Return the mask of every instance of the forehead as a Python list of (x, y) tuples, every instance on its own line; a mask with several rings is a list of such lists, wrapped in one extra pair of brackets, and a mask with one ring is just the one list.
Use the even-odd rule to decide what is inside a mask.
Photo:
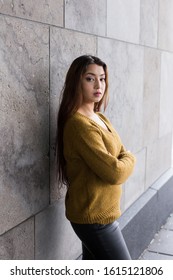
[(85, 73), (83, 74), (87, 74), (100, 75), (98, 76), (102, 75), (105, 75), (105, 72), (102, 66), (95, 64), (89, 64), (86, 69)]

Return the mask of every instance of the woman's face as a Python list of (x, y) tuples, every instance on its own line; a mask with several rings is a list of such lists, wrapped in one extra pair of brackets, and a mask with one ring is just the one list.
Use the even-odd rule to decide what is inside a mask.
[(93, 103), (93, 104), (100, 101), (103, 97), (105, 92), (106, 85), (105, 80), (105, 73), (103, 67), (96, 64), (89, 64), (86, 71), (82, 76), (81, 78), (80, 85), (81, 92), (83, 99), (83, 103)]

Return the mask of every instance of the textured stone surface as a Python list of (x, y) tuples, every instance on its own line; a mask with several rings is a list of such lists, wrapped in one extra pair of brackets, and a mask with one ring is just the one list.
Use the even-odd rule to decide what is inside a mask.
[(153, 49), (145, 48), (144, 55), (144, 87), (143, 110), (143, 145), (146, 146), (151, 143), (156, 139), (158, 138), (159, 134), (159, 125), (160, 103), (160, 71), (161, 63), (160, 52)]
[(48, 63), (49, 46), (48, 41), (49, 35), (48, 28), (38, 24), (34, 24), (21, 20), (0, 16), (0, 23), (1, 32), (0, 45), (0, 61), (1, 67), (0, 78), (1, 82), (0, 99), (0, 147), (1, 145), (0, 154), (0, 222), (0, 234), (20, 223), (31, 215), (40, 210), (48, 204), (49, 195), (48, 190), (48, 167), (49, 131), (49, 109), (48, 105), (49, 91), (49, 61)]
[(173, 1), (171, 0), (159, 0), (159, 29), (158, 46), (161, 50), (162, 49), (170, 51), (173, 51), (173, 35), (172, 37), (173, 31), (173, 22), (172, 17), (173, 5)]
[(52, 0), (46, 1), (48, 0), (39, 0), (39, 5), (40, 6), (36, 7), (36, 2), (33, 0), (29, 1), (25, 0), (7, 0), (3, 1), (0, 1), (0, 13), (13, 16), (31, 20), (50, 24), (59, 26), (63, 26), (63, 0), (55, 0), (57, 1)]
[[(152, 187), (147, 190), (142, 196), (133, 203), (119, 219), (120, 227), (121, 228), (126, 241), (133, 259), (138, 259), (144, 250), (148, 250), (150, 242), (154, 237), (156, 232), (158, 232), (163, 224), (167, 221), (167, 228), (165, 224), (165, 231), (171, 231), (171, 227), (172, 215), (170, 218), (170, 222), (167, 218), (173, 210), (172, 197), (172, 188), (173, 182), (172, 169), (170, 169), (154, 183)], [(172, 242), (172, 237), (173, 236), (169, 235), (169, 241), (167, 240), (167, 244)], [(156, 244), (154, 253), (161, 251), (157, 250), (157, 245)], [(163, 241), (163, 246), (160, 246), (160, 248), (165, 246)]]
[(59, 103), (59, 98), (65, 79), (66, 73), (70, 65), (75, 58), (81, 55), (86, 54), (91, 54), (96, 55), (96, 39), (95, 37), (80, 33), (64, 30), (57, 29), (55, 28), (51, 28), (50, 55), (50, 61), (51, 69), (50, 67), (51, 78), (50, 82), (51, 86), (50, 107), (50, 111), (51, 125), (50, 127), (51, 153), (51, 201), (55, 200), (59, 197), (57, 186), (55, 182), (54, 159), (54, 152), (53, 148), (55, 144), (56, 122), (57, 115)]
[(34, 259), (34, 218), (30, 219), (4, 234), (4, 235), (0, 236), (0, 260), (29, 260)]
[[(65, 27), (67, 28), (85, 32), (85, 33), (89, 33), (94, 34), (105, 36), (106, 34), (106, 1), (104, 0), (91, 0), (83, 1), (85, 0), (80, 1), (76, 0), (71, 1), (69, 0), (65, 0)], [(88, 46), (90, 45), (87, 42)]]
[(146, 153), (146, 149), (144, 149), (135, 155), (137, 160), (136, 163), (136, 165), (133, 173), (130, 178), (129, 178), (125, 184), (125, 209), (126, 209), (136, 200), (141, 196), (145, 189), (145, 171)]
[(154, 240), (150, 245), (148, 248), (149, 251), (152, 251), (160, 253), (168, 254), (173, 256), (173, 241), (172, 243), (173, 237), (173, 231), (169, 231), (164, 229), (160, 229), (162, 230), (155, 236)]
[[(173, 115), (172, 105), (173, 97), (172, 75), (173, 71), (173, 33), (172, 0), (100, 0), (75, 1), (65, 0), (40, 0), (39, 4), (33, 1), (19, 0), (1, 0), (0, 5), (0, 148), (0, 256), (6, 258), (33, 258), (33, 223), (29, 219), (26, 226), (22, 222), (39, 211), (41, 213), (36, 217), (37, 223), (37, 250), (36, 254), (38, 258), (76, 258), (80, 250), (79, 244), (69, 224), (64, 218), (64, 209), (62, 205), (55, 205), (43, 211), (49, 205), (49, 195), (51, 203), (64, 195), (65, 189), (59, 191), (55, 182), (54, 161), (54, 145), (59, 94), (62, 88), (66, 72), (73, 59), (82, 54), (87, 53), (96, 54), (105, 60), (109, 66), (110, 86), (110, 101), (107, 114), (120, 135), (125, 146), (137, 155), (136, 171), (123, 187), (122, 209), (130, 224), (123, 229), (133, 256), (137, 256), (172, 208), (172, 181), (162, 188), (157, 188), (152, 185), (170, 166), (171, 162)], [(153, 189), (146, 190), (153, 194), (150, 204), (140, 197), (135, 201), (145, 187), (145, 191), (150, 185)], [(51, 149), (51, 176), (49, 172), (49, 133)], [(24, 246), (25, 236), (31, 247)], [(49, 102), (49, 83), (51, 87), (50, 105)], [(51, 181), (51, 187), (49, 191), (49, 177)], [(128, 212), (129, 206), (134, 210)], [(49, 127), (49, 112), (51, 125)]]
[(160, 231), (155, 235), (153, 239), (150, 243), (149, 245), (140, 257), (141, 260), (146, 259), (157, 260), (173, 260), (173, 250), (172, 241), (173, 235), (172, 237), (173, 229), (173, 215), (171, 214), (164, 225), (162, 227)]
[(157, 48), (158, 30), (158, 9), (159, 1), (157, 0), (141, 0), (141, 6), (140, 25), (140, 43), (144, 45), (153, 47)]
[(111, 0), (107, 0), (107, 36), (110, 37), (124, 41), (136, 43), (139, 43), (140, 23), (140, 1), (136, 0), (130, 0), (132, 1), (126, 0), (115, 0), (117, 1)]
[(172, 80), (173, 66), (173, 54), (171, 53), (166, 52), (162, 52), (161, 63), (161, 79), (160, 84), (161, 82), (160, 97), (160, 124), (159, 133), (160, 137), (166, 134), (171, 132), (173, 129), (173, 111), (172, 107), (173, 101), (173, 84)]
[(164, 224), (164, 228), (169, 230), (173, 230), (173, 213), (168, 219), (165, 225)]
[(172, 259), (173, 261), (173, 256), (163, 254), (155, 252), (145, 251), (139, 259), (142, 260), (170, 260)]
[[(170, 214), (171, 213), (173, 212), (173, 205), (172, 201), (173, 195), (173, 177), (170, 177), (172, 178), (168, 180), (164, 188), (165, 189), (161, 188), (158, 191), (158, 205), (160, 205), (162, 206), (158, 208), (158, 214), (160, 218), (160, 219), (165, 221)], [(162, 205), (162, 201), (165, 201), (164, 205), (163, 203)], [(162, 223), (160, 226), (161, 226), (164, 224)], [(171, 224), (170, 225), (171, 227)]]
[(172, 136), (173, 135), (169, 134), (157, 140), (147, 147), (147, 152), (146, 171), (146, 187), (148, 187), (152, 185), (161, 175), (171, 167), (171, 155), (170, 151), (172, 146)]
[(119, 219), (121, 229), (126, 228), (127, 225), (130, 224), (133, 219), (136, 215), (142, 211), (142, 210), (149, 202), (151, 200), (155, 197), (157, 191), (150, 188), (136, 201), (127, 209)]
[(137, 259), (148, 245), (152, 239), (155, 233), (158, 229), (157, 223), (155, 223), (157, 217), (157, 213), (156, 209), (157, 205), (157, 196), (156, 191), (150, 189), (131, 206), (122, 216), (119, 220), (121, 229), (125, 239), (131, 255), (132, 259)]
[(81, 243), (80, 241), (74, 232), (69, 222), (65, 217), (64, 212), (65, 211), (64, 206), (64, 200), (59, 200), (58, 202), (37, 215), (35, 221), (35, 241), (36, 239), (35, 250), (36, 250), (35, 255), (36, 259), (54, 259), (61, 260), (74, 259), (78, 258), (81, 253)]
[(143, 110), (143, 48), (133, 45), (124, 43), (109, 39), (99, 38), (98, 41), (98, 56), (102, 58), (106, 62), (108, 66), (109, 78), (109, 90), (110, 96), (109, 105), (106, 113), (119, 133), (125, 146), (130, 150), (134, 152), (138, 151), (142, 149), (142, 136), (143, 124), (142, 126), (143, 118), (142, 114)]

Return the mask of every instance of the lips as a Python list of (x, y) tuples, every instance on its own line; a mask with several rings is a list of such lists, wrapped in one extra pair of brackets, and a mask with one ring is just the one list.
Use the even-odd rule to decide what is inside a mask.
[(96, 92), (93, 94), (97, 97), (99, 97), (101, 94), (101, 92)]

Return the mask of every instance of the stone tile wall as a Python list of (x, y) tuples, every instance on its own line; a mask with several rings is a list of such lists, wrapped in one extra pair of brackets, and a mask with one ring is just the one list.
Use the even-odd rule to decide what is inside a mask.
[(60, 93), (62, 88), (66, 72), (73, 59), (82, 54), (90, 54), (97, 55), (107, 62), (109, 70), (110, 92), (110, 101), (106, 114), (110, 119), (119, 133), (126, 147), (134, 152), (137, 158), (137, 163), (133, 176), (123, 185), (122, 210), (124, 211), (149, 188), (163, 174), (171, 167), (173, 116), (172, 74), (173, 70), (173, 42), (172, 35), (173, 23), (172, 12), (173, 4), (171, 0), (115, 0), (104, 0), (98, 1), (92, 0), (50, 0), (40, 0), (38, 10), (35, 1), (19, 0), (0, 1), (0, 152), (0, 259), (72, 259), (78, 257), (81, 249), (79, 241), (74, 234), (64, 214), (64, 190), (58, 190), (55, 179), (54, 160), (54, 151), (56, 127), (56, 118)]

